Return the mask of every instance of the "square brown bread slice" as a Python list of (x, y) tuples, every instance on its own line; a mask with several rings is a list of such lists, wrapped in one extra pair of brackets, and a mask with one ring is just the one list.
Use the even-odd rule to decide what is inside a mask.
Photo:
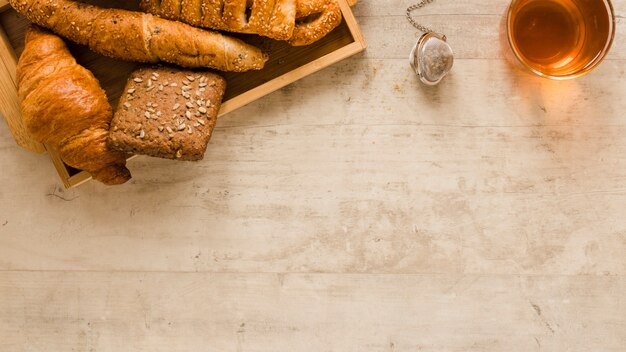
[(194, 161), (202, 159), (214, 128), (226, 86), (225, 80), (217, 74), (161, 66), (153, 67), (141, 67), (131, 74), (112, 121), (108, 142), (111, 148), (130, 153), (172, 159)]

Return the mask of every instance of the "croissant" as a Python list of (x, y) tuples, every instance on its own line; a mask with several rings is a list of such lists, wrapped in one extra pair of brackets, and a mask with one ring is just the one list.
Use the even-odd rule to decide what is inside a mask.
[(238, 72), (261, 69), (268, 59), (267, 55), (257, 48), (237, 39), (225, 36), (219, 33), (204, 30), (181, 23), (158, 18), (148, 14), (118, 9), (106, 9), (70, 0), (10, 0), (10, 4), (20, 13), (36, 24), (50, 29), (60, 35), (80, 44), (87, 45), (95, 52), (122, 60), (152, 63), (163, 61), (186, 67), (209, 67), (224, 71), (234, 71)]
[[(285, 40), (295, 46), (308, 45), (322, 38), (340, 24), (342, 18), (340, 8), (337, 0), (141, 0), (140, 7), (145, 11), (161, 17), (190, 24), (194, 26), (234, 32), (257, 34), (278, 40)], [(357, 0), (350, 0), (351, 5)]]
[(125, 166), (125, 154), (109, 150), (106, 143), (109, 132), (109, 125), (112, 118), (112, 109), (103, 90), (91, 72), (76, 63), (62, 39), (40, 28), (33, 26), (27, 32), (25, 38), (25, 47), (17, 65), (17, 73), (18, 95), (25, 125), (34, 139), (57, 149), (64, 162), (75, 168), (87, 171), (97, 180), (109, 185), (120, 184), (129, 180), (131, 176), (129, 171)]

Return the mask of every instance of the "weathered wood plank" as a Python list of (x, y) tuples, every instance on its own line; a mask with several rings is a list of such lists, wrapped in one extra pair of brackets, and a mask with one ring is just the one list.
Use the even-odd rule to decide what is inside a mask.
[[(427, 6), (415, 12), (416, 15), (425, 14), (435, 14), (444, 16), (449, 15), (453, 16), (464, 15), (500, 15), (505, 13), (511, 0), (486, 0), (478, 2), (471, 0), (459, 0), (453, 1), (441, 0), (437, 0)], [(385, 1), (359, 1), (357, 5), (353, 7), (354, 13), (361, 17), (401, 16), (403, 16), (407, 7), (416, 3), (414, 0), (387, 0)], [(613, 6), (617, 15), (623, 15), (626, 11), (626, 3), (618, 0), (611, 0)]]
[(621, 352), (625, 344), (626, 306), (622, 303), (626, 284), (625, 277), (597, 276), (577, 277), (541, 276), (369, 275), (182, 274), (170, 273), (62, 273), (2, 272), (0, 279), (0, 349), (8, 351), (200, 351), (463, 351), (503, 351), (519, 352), (552, 350)]
[[(473, 15), (453, 15), (423, 14), (415, 17), (420, 23), (426, 24), (432, 29), (446, 34), (449, 42), (454, 51), (455, 59), (503, 59), (503, 47), (509, 44), (501, 36), (504, 30), (502, 26), (503, 17), (498, 15), (477, 14)], [(376, 59), (408, 59), (409, 54), (417, 39), (422, 33), (415, 30), (402, 15), (358, 18), (362, 24), (363, 32), (368, 40), (370, 47), (365, 54), (366, 57)], [(625, 41), (618, 36), (606, 60), (626, 60), (626, 48)], [(617, 23), (617, 33), (622, 33), (626, 31), (626, 22), (620, 19)]]
[[(106, 188), (95, 184), (73, 191), (58, 191), (52, 177), (34, 182), (30, 187), (16, 186), (3, 190), (4, 199), (15, 205), (1, 214), (0, 241), (0, 266), (4, 269), (47, 270), (165, 270), (221, 272), (283, 271), (447, 273), (626, 274), (626, 264), (619, 254), (626, 252), (626, 220), (621, 216), (626, 198), (626, 128), (620, 112), (626, 109), (618, 94), (626, 89), (624, 76), (607, 74), (620, 63), (610, 62), (588, 77), (569, 83), (535, 80), (518, 73), (507, 83), (507, 67), (478, 60), (461, 61), (454, 75), (433, 91), (421, 88), (402, 61), (354, 60), (318, 74), (220, 120), (204, 162), (183, 164), (147, 158), (131, 161), (135, 181), (121, 188)], [(51, 167), (27, 161), (14, 171), (40, 175)], [(17, 184), (10, 168), (2, 171), (3, 182)], [(485, 86), (476, 78), (488, 75), (494, 79)], [(55, 226), (30, 226), (34, 221)], [(6, 162), (21, 163), (17, 155)], [(35, 194), (38, 206), (30, 206)]]
[[(414, 12), (413, 16), (421, 23), (433, 29), (447, 34), (448, 39), (455, 52), (455, 57), (472, 59), (481, 58), (502, 59), (501, 40), (500, 36), (503, 31), (503, 20), (510, 1), (502, 0), (488, 0), (484, 1), (462, 0), (454, 1), (438, 0), (421, 9)], [(406, 59), (417, 36), (421, 35), (405, 20), (405, 8), (417, 2), (413, 0), (388, 0), (384, 1), (361, 1), (353, 9), (371, 46), (366, 53), (367, 57), (380, 59), (397, 58)], [(626, 23), (623, 18), (626, 14), (626, 1), (612, 1), (617, 17), (617, 37), (607, 60), (626, 59), (626, 42), (618, 34), (626, 31)]]
[[(25, 152), (15, 145), (7, 128), (0, 127), (0, 350), (5, 351), (332, 351), (622, 351), (625, 345), (626, 237), (626, 153), (625, 46), (619, 36), (610, 58), (592, 74), (571, 82), (542, 81), (512, 69), (501, 58), (494, 29), (508, 1), (437, 1), (418, 14), (424, 20), (447, 30), (458, 57), (453, 73), (437, 88), (420, 87), (406, 61), (413, 32), (402, 17), (409, 0), (362, 1), (354, 8), (371, 47), (365, 54), (322, 71), (220, 119), (204, 162), (180, 163), (143, 157), (129, 162), (135, 179), (125, 186), (110, 188), (94, 183), (65, 192), (45, 157)], [(626, 13), (626, 2), (614, 2), (619, 15)]]

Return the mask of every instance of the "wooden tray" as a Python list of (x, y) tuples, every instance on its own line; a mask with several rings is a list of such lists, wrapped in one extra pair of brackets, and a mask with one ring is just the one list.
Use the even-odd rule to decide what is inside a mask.
[[(236, 35), (247, 42), (259, 46), (270, 53), (271, 57), (263, 70), (244, 73), (225, 73), (227, 89), (219, 115), (224, 115), (319, 70), (364, 50), (367, 46), (364, 38), (346, 0), (339, 0), (344, 20), (340, 26), (320, 41), (305, 47), (291, 47), (287, 43), (250, 35)], [(8, 0), (0, 0), (0, 112), (4, 116), (17, 144), (29, 150), (41, 153), (47, 151), (64, 185), (68, 188), (77, 186), (91, 179), (88, 173), (74, 169), (65, 164), (54, 150), (38, 143), (30, 138), (22, 122), (16, 87), (16, 69), (17, 59), (23, 49), (23, 37), (29, 22), (8, 6)], [(69, 43), (70, 49), (80, 64), (91, 70), (100, 81), (107, 94), (112, 105), (115, 109), (126, 80), (137, 64), (114, 60), (91, 52), (85, 47)], [(106, 7), (116, 7), (134, 10), (138, 7), (136, 2), (124, 0), (95, 0), (90, 2)]]

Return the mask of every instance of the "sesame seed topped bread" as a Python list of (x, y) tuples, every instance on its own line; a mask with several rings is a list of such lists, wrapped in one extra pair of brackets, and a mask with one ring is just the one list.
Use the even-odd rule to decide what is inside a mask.
[(295, 28), (291, 38), (289, 39), (289, 43), (294, 46), (303, 46), (311, 44), (317, 41), (325, 36), (335, 28), (340, 25), (342, 19), (341, 10), (336, 0), (326, 0), (322, 2), (318, 0), (314, 6), (307, 7), (308, 11), (301, 14), (306, 17), (299, 17)]
[[(167, 19), (179, 21), (199, 27), (242, 33), (252, 33), (278, 40), (284, 40), (295, 46), (308, 45), (320, 39), (329, 33), (342, 22), (341, 11), (337, 0), (141, 0), (140, 6), (144, 11)], [(349, 4), (354, 4), (357, 0), (350, 0)]]
[(167, 19), (181, 21), (195, 26), (242, 33), (253, 33), (279, 40), (288, 40), (292, 35), (295, 26), (296, 0), (252, 0), (249, 5), (247, 0), (141, 0), (140, 7), (145, 11)]
[(80, 44), (88, 45), (91, 50), (100, 54), (122, 60), (149, 63), (166, 62), (184, 67), (213, 68), (218, 70), (239, 72), (262, 69), (268, 59), (267, 55), (259, 49), (240, 40), (223, 35), (219, 33), (196, 28), (186, 24), (155, 17), (149, 14), (118, 9), (107, 9), (71, 0), (10, 0), (10, 6), (36, 24), (50, 29), (59, 35)]
[(125, 95), (121, 98), (112, 122), (108, 143), (111, 148), (125, 152), (178, 160), (195, 161), (203, 159), (205, 151), (215, 125), (226, 85), (225, 80), (219, 75), (208, 72), (199, 72), (169, 67), (142, 67), (132, 73), (125, 88)]

